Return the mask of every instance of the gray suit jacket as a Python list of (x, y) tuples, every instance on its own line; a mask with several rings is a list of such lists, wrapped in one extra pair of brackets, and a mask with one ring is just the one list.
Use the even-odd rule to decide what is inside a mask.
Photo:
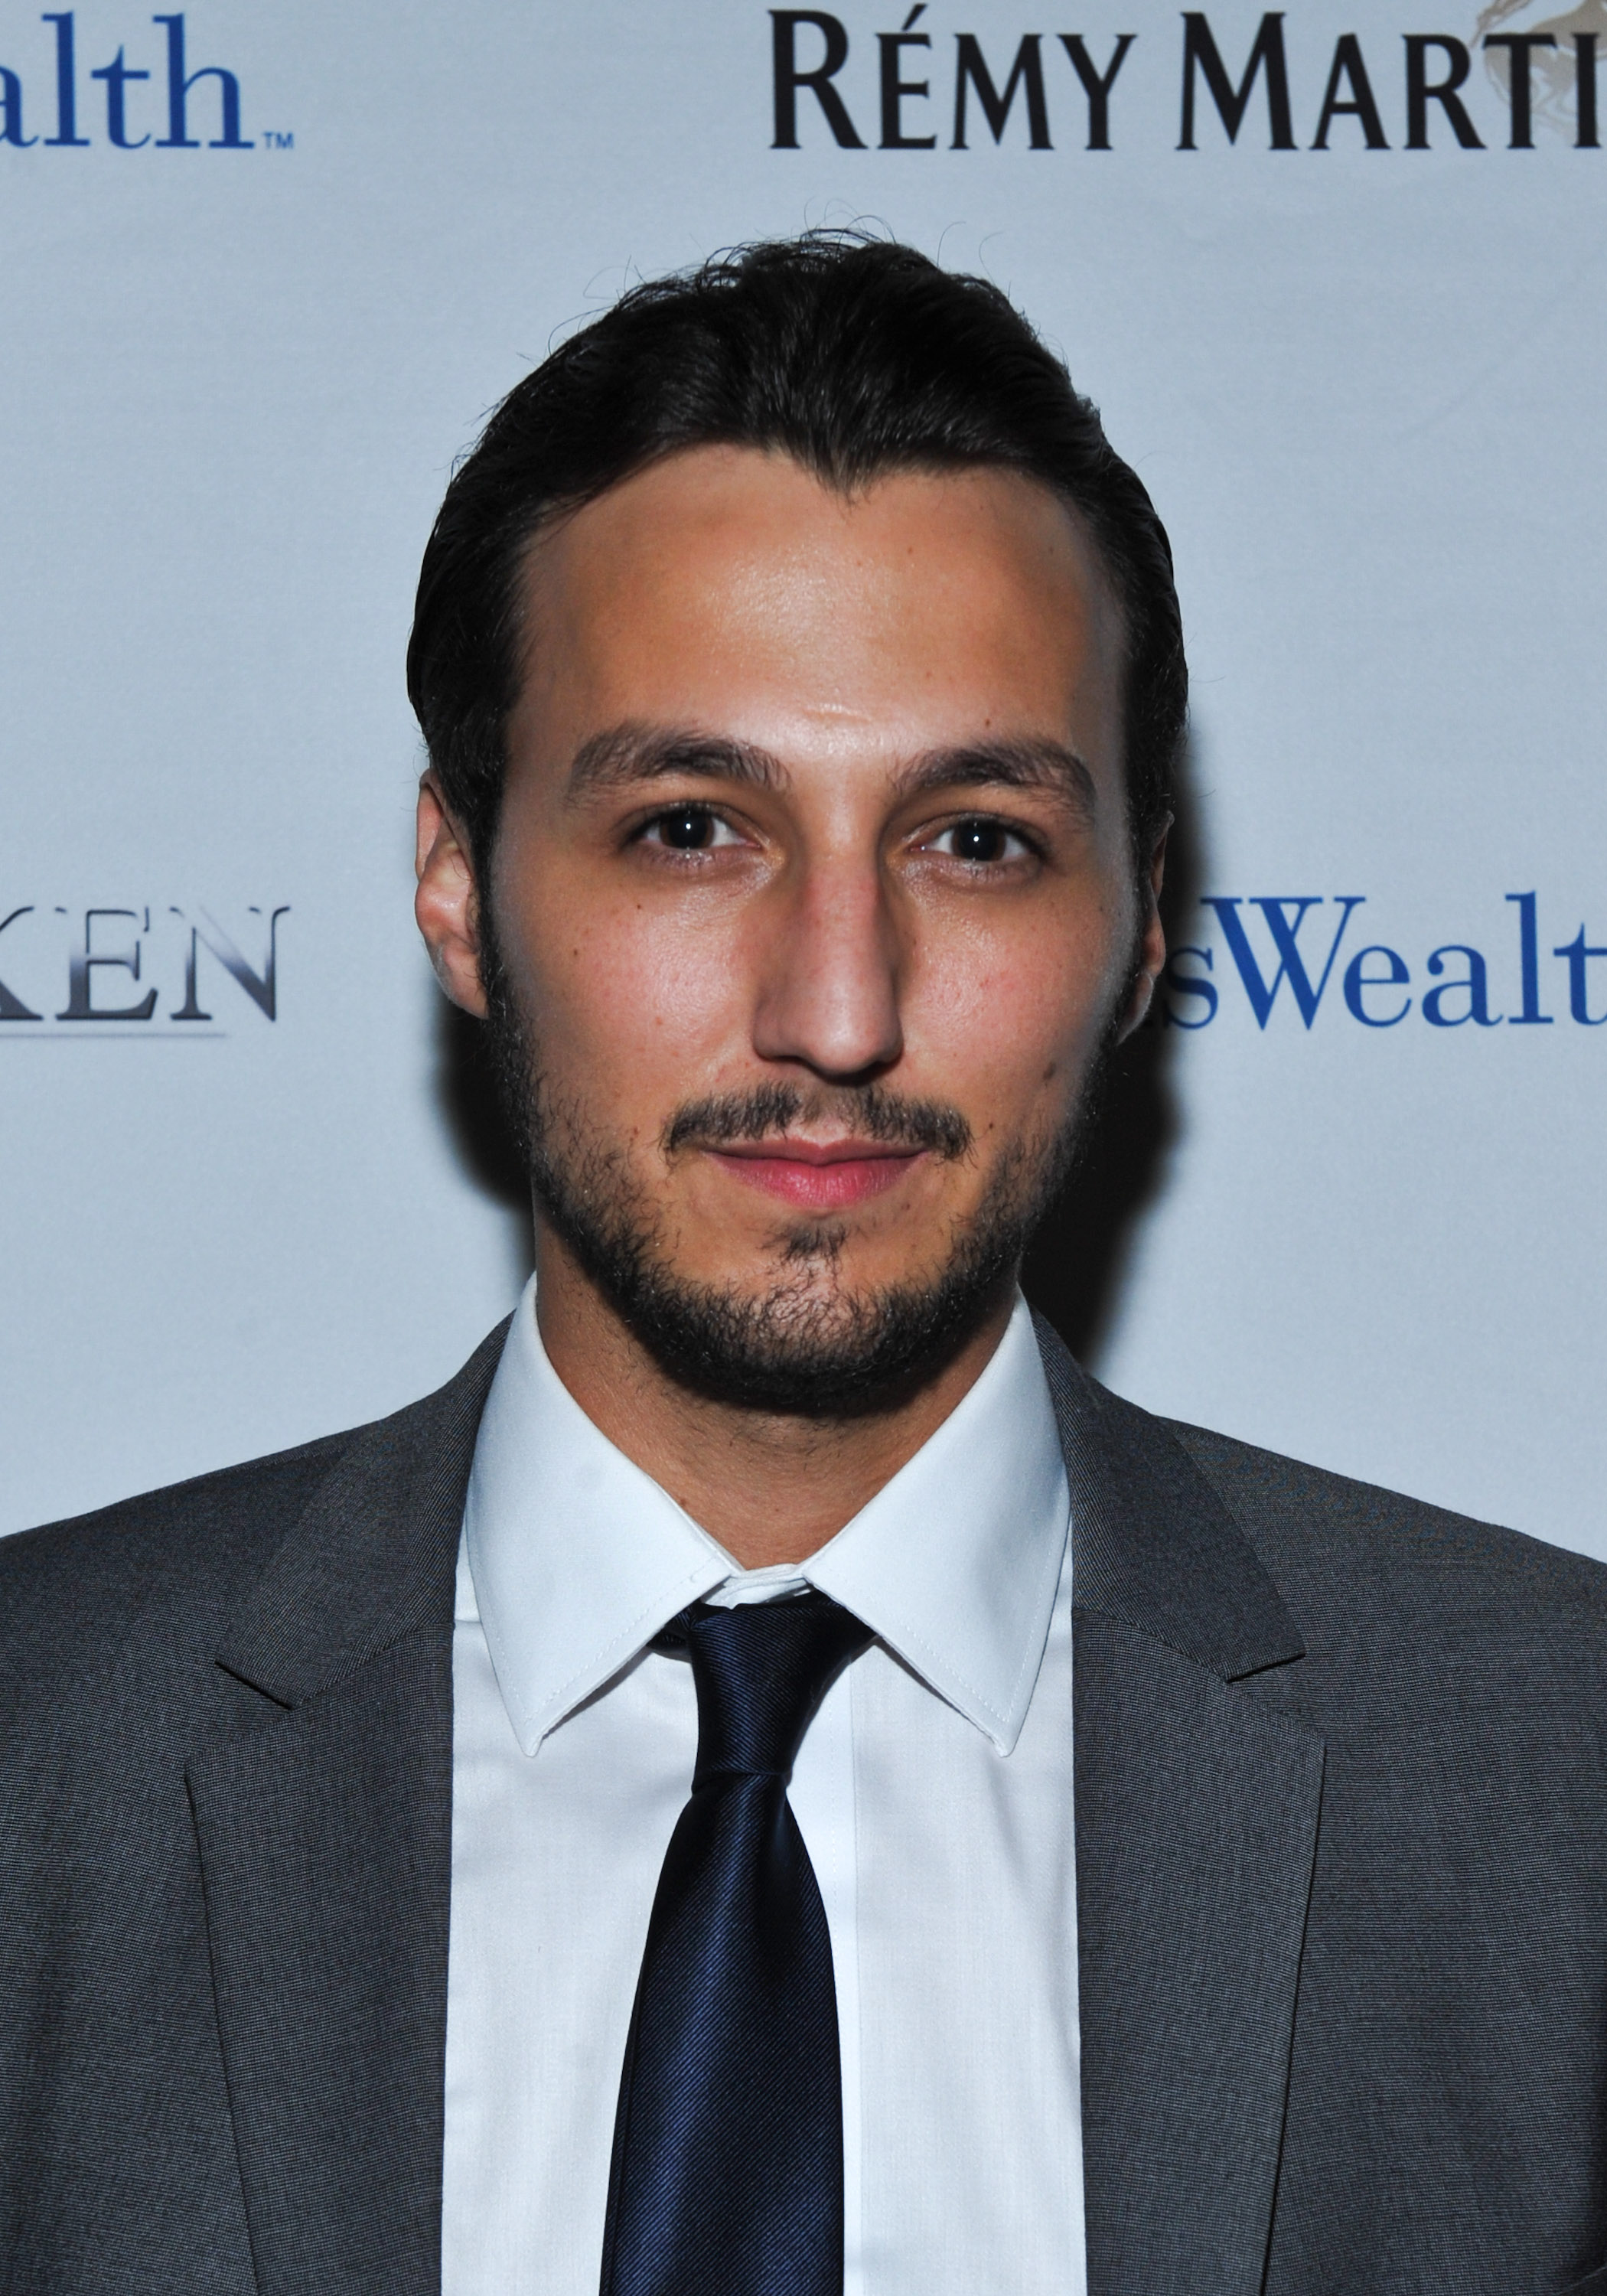
[[(1607, 2289), (1607, 1575), (1587, 1562), (1144, 1414), (1087, 1381), (1046, 1327), (1042, 1336), (1076, 1503), (1075, 1748), (1089, 2287), (1095, 2296), (1530, 2296)], [(0, 1545), (0, 2286), (19, 2296), (423, 2296), (438, 2289), (449, 1882), (454, 1560), (472, 1447), (501, 1333), (440, 1393), (378, 1424)]]

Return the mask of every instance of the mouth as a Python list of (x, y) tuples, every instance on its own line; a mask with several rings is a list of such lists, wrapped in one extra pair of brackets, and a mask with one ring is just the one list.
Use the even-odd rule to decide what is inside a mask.
[(797, 1208), (816, 1213), (850, 1209), (895, 1187), (928, 1154), (925, 1149), (854, 1138), (819, 1143), (785, 1136), (782, 1139), (709, 1146), (705, 1152), (734, 1177)]

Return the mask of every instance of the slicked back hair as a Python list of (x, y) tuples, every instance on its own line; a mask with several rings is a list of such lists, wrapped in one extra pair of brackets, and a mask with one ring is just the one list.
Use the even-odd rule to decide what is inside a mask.
[(828, 486), (850, 492), (890, 473), (996, 468), (1037, 480), (1076, 508), (1095, 544), (1121, 612), (1126, 648), (1123, 692), (1126, 789), (1135, 865), (1141, 878), (1167, 815), (1187, 708), (1186, 668), (1168, 541), (1143, 483), (1108, 444), (1096, 410), (1000, 290), (977, 277), (945, 272), (910, 247), (852, 233), (814, 233), (735, 250), (688, 274), (642, 283), (566, 341), (504, 398), (451, 481), (424, 554), (408, 656), (408, 689), (442, 792), (468, 837), (478, 882), (486, 889), (505, 772), (505, 731), (521, 679), (523, 568), (529, 544), (545, 526), (671, 453), (712, 444), (783, 451)]

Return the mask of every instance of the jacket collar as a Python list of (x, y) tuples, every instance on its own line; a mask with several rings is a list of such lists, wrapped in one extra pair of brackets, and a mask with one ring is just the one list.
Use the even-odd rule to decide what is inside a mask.
[[(283, 1545), (221, 1644), (217, 1661), (230, 1673), (288, 1709), (342, 1680), (420, 1627), (450, 1621), (458, 1540), (479, 1426), (510, 1326), (504, 1319), (447, 1386), (422, 1402), (360, 1431)], [(1085, 1374), (1045, 1318), (1033, 1318), (1061, 1435), (1072, 1499), (1077, 1604), (1138, 1628), (1230, 1682), (1303, 1656), (1304, 1642), (1265, 1569), (1220, 1500), (1163, 1423), (1106, 1391)]]
[(1047, 1322), (1038, 1316), (1035, 1324), (1062, 1437), (1071, 1494), (1077, 1606), (1134, 1627), (1230, 1683), (1302, 1657), (1305, 1644), (1268, 1574), (1223, 1503), (1164, 1423), (1101, 1388), (1084, 1373)]
[(458, 1532), (475, 1431), (502, 1340), (498, 1332), (439, 1394), (348, 1439), (338, 1464), (293, 1526), (225, 1638), (218, 1662), (244, 1685), (224, 1724), (193, 1751), (184, 1770), (201, 1864), (216, 2012), (259, 2296), (337, 2288), (386, 2296), (439, 2296), (452, 1789), (452, 1595)]
[(1322, 1739), (1261, 1693), (1263, 1683), (1302, 1655), (1302, 1639), (1260, 1561), (1203, 1475), (1166, 1425), (1088, 1381), (1046, 1325), (1038, 1333), (1060, 1423), (1073, 1496), (1075, 1785), (1085, 2211), (1089, 2296), (1154, 2296), (1157, 2290), (1259, 2291), (1271, 2234), (1324, 1765)]
[(478, 1427), (509, 1327), (504, 1319), (450, 1382), (431, 1397), (354, 1433), (338, 1464), (286, 1537), (244, 1608), (226, 1629), (217, 1657), (219, 1666), (283, 1708), (293, 1709), (342, 1681), (422, 1628), (433, 1627), (449, 1636), (457, 1546)]

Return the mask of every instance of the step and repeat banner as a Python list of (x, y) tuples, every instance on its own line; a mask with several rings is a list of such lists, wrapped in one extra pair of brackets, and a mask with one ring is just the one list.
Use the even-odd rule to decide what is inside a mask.
[(529, 1235), (460, 1034), (442, 1009), (411, 924), (410, 813), (420, 755), (402, 685), (413, 581), (440, 490), (491, 406), (554, 341), (634, 281), (754, 236), (864, 222), (1002, 283), (1062, 352), (1153, 493), (1175, 541), (1196, 696), (1162, 1008), (1129, 1061), (1087, 1193), (1045, 1239), (1032, 1279), (1103, 1379), (1146, 1405), (1607, 1555), (1603, 1152), (1607, 1067), (1607, 675), (1603, 535), (1607, 4), (1549, 13), (1530, 0), (959, 0), (771, 10), (749, 0), (195, 0), (160, 13), (129, 0), (0, 0), (0, 698), (4, 796), (0, 856), (0, 1528), (12, 1529), (373, 1416), (440, 1382), (517, 1295)]

